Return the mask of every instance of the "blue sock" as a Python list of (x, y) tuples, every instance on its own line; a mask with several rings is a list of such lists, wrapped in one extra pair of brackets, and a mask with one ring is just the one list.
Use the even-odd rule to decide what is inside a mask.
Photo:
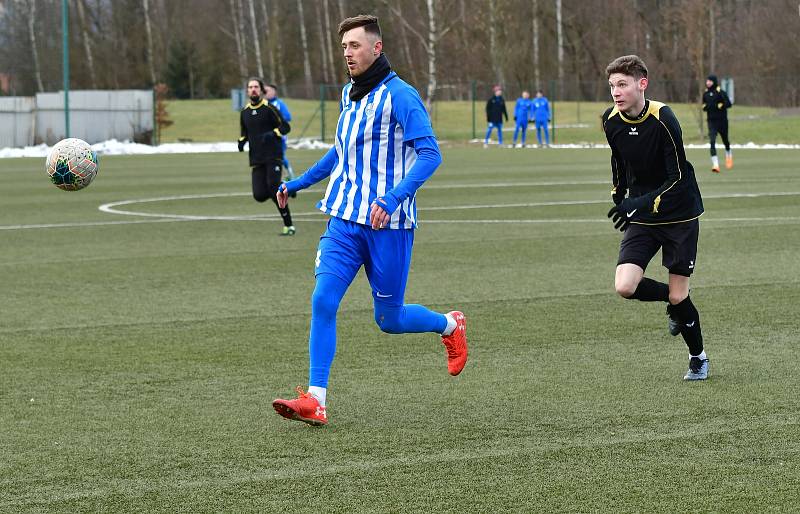
[(444, 332), (447, 326), (447, 318), (442, 314), (430, 310), (422, 305), (408, 304), (401, 306), (391, 306), (375, 302), (375, 321), (383, 332), (395, 334), (433, 332), (440, 334)]
[(312, 297), (312, 312), (309, 345), (310, 366), (309, 373), (309, 385), (327, 388), (328, 379), (336, 348), (336, 317), (339, 305), (349, 285), (343, 280), (335, 275), (327, 273), (323, 273), (316, 276), (316, 284)]

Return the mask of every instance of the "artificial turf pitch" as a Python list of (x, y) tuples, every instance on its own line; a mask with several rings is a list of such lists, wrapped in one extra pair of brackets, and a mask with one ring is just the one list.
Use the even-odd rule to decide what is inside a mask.
[[(43, 159), (0, 160), (3, 188), (0, 215), (0, 512), (390, 512), (601, 511), (625, 512), (790, 511), (800, 504), (800, 406), (798, 362), (798, 304), (800, 300), (800, 181), (797, 151), (739, 150), (734, 170), (711, 175), (705, 150), (689, 151), (706, 201), (691, 295), (700, 311), (712, 377), (704, 383), (683, 382), (688, 356), (682, 339), (669, 337), (663, 305), (621, 300), (612, 289), (619, 237), (608, 220), (609, 150), (463, 148), (444, 151), (444, 164), (418, 195), (420, 220), (406, 300), (442, 311), (459, 309), (467, 313), (470, 359), (460, 377), (447, 375), (444, 348), (433, 334), (394, 336), (380, 333), (373, 320), (370, 290), (362, 273), (345, 296), (338, 318), (338, 348), (328, 395), (330, 426), (317, 429), (278, 417), (269, 404), (307, 382), (307, 342), (316, 245), (326, 219), (313, 210), (323, 184), (292, 201), (298, 234), (282, 238), (273, 204), (256, 204), (249, 195), (249, 173), (241, 154), (102, 157), (99, 177), (86, 191), (63, 193), (47, 182)], [(296, 170), (311, 164), (320, 152), (291, 153)], [(647, 275), (666, 280), (658, 254)]]

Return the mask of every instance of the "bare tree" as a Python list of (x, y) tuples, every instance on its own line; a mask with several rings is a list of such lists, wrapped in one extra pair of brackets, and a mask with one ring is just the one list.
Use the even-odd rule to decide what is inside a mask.
[(240, 16), (240, 12), (235, 4), (235, 0), (229, 0), (229, 3), (234, 30), (233, 35), (236, 44), (237, 60), (239, 72), (239, 81), (245, 80), (247, 76), (247, 71), (239, 20)]
[[(275, 62), (273, 50), (273, 46), (270, 42), (269, 35), (265, 41), (266, 51), (268, 59), (269, 73), (268, 72), (269, 77), (263, 77), (268, 80), (274, 80), (275, 66)], [(266, 0), (261, 0), (260, 5), (265, 28), (264, 33), (268, 35), (271, 34), (268, 11), (266, 5)]]
[(328, 36), (323, 27), (323, 22), (322, 20), (323, 16), (320, 10), (320, 2), (314, 2), (318, 36), (320, 43), (321, 56), (323, 75), (322, 81), (326, 83), (332, 83), (333, 81), (331, 76), (332, 70), (330, 69), (328, 55), (330, 51), (329, 47), (326, 42), (328, 41)]
[(540, 62), (539, 39), (539, 17), (538, 0), (533, 0), (532, 5), (533, 42), (533, 53), (534, 75), (535, 88), (540, 88), (542, 87), (540, 79)]
[(716, 38), (714, 2), (709, 2), (708, 6), (709, 28), (709, 65), (711, 70), (716, 70)]
[[(401, 43), (400, 48), (404, 61), (407, 65), (409, 70), (411, 79), (414, 84), (418, 84), (419, 82), (417, 71), (417, 67), (413, 65), (414, 63), (409, 43), (409, 39), (406, 30), (406, 24), (400, 22), (400, 35)], [(399, 2), (396, 7), (398, 12), (402, 17), (401, 5)]]
[[(144, 18), (146, 37), (147, 42), (146, 47), (146, 52), (150, 77), (150, 81), (152, 85), (156, 85), (156, 79), (154, 61), (153, 42), (150, 18), (149, 0), (142, 0), (142, 6), (144, 14)], [(79, 8), (79, 12), (82, 18), (83, 16), (81, 6)], [(82, 4), (82, 0), (77, 0), (79, 6)], [(87, 55), (89, 52), (87, 42)]]
[(397, 8), (396, 5), (390, 4), (388, 0), (382, 0), (385, 6), (388, 7), (398, 20), (421, 41), (426, 53), (428, 60), (428, 82), (426, 90), (426, 108), (430, 111), (435, 96), (437, 85), (437, 45), (441, 40), (452, 28), (457, 19), (451, 20), (451, 24), (443, 28), (437, 25), (437, 16), (436, 8), (438, 4), (438, 0), (426, 0), (426, 5), (428, 18), (427, 29), (427, 36), (423, 35), (424, 29), (419, 30), (410, 24), (407, 20)]
[(285, 69), (283, 65), (284, 60), (283, 41), (281, 36), (280, 23), (277, 21), (280, 20), (280, 14), (278, 8), (277, 2), (272, 2), (273, 11), (272, 22), (272, 26), (275, 36), (275, 42), (276, 52), (278, 57), (276, 62), (279, 85), (284, 89), (286, 85), (286, 78)]
[(312, 95), (312, 81), (310, 61), (309, 51), (305, 25), (305, 19), (302, 0), (297, 0), (302, 49), (304, 69), (306, 93), (309, 97)]
[[(688, 0), (682, 0), (676, 9), (679, 25), (685, 32), (683, 39), (686, 45), (685, 56), (688, 60), (690, 69), (695, 77), (703, 77), (706, 72), (707, 63), (705, 59), (705, 52), (708, 48), (708, 39), (707, 22), (705, 18), (709, 11), (701, 4)], [(702, 111), (698, 108), (694, 113), (699, 135), (703, 132), (702, 126), (703, 120)], [(699, 84), (695, 87), (690, 86), (689, 97), (697, 98), (702, 92), (703, 87)]]
[(257, 73), (259, 77), (264, 77), (264, 71), (262, 63), (260, 44), (260, 40), (256, 25), (256, 20), (254, 4), (253, 0), (247, 0), (248, 4), (250, 19), (250, 24), (254, 43), (257, 66)]
[(242, 53), (241, 57), (245, 72), (244, 78), (245, 77), (250, 75), (250, 69), (248, 65), (247, 52), (247, 38), (245, 28), (245, 24), (242, 0), (235, 0), (236, 18), (238, 26), (238, 32), (240, 40), (240, 46), (242, 49)]
[(325, 36), (322, 44), (328, 46), (333, 36), (334, 44), (328, 47), (327, 57), (328, 57), (330, 73), (330, 83), (337, 83), (339, 74), (336, 70), (337, 70), (335, 63), (334, 54), (337, 52), (333, 49), (338, 49), (339, 45), (334, 36), (334, 32), (332, 32), (330, 24), (330, 13), (328, 0), (323, 0), (324, 24), (324, 34)]
[(557, 39), (557, 55), (558, 69), (559, 91), (559, 99), (563, 98), (564, 84), (564, 43), (562, 17), (562, 0), (556, 0)]
[[(28, 22), (29, 41), (30, 41), (34, 67), (34, 73), (36, 80), (37, 91), (40, 92), (44, 91), (44, 87), (42, 81), (35, 31), (36, 9), (36, 0), (28, 0), (29, 15)], [(17, 0), (21, 5), (23, 0)]]
[(502, 85), (505, 81), (504, 75), (498, 48), (497, 35), (497, 11), (496, 0), (489, 0), (489, 25), (490, 53), (495, 82)]
[(97, 84), (93, 54), (91, 48), (90, 39), (88, 34), (87, 23), (85, 13), (85, 9), (83, 4), (83, 0), (74, 0), (77, 7), (82, 36), (83, 44), (86, 58), (86, 62), (89, 72), (90, 82), (92, 89), (97, 89)]

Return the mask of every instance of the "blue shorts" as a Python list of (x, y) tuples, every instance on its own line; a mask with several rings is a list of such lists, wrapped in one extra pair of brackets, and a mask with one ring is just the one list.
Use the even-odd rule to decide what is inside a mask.
[(373, 230), (371, 227), (335, 217), (328, 221), (327, 229), (320, 239), (315, 264), (315, 276), (324, 273), (330, 273), (350, 284), (363, 264), (372, 292), (374, 300), (389, 305), (401, 306), (404, 302), (404, 295), (411, 259), (414, 235), (413, 229), (389, 229)]

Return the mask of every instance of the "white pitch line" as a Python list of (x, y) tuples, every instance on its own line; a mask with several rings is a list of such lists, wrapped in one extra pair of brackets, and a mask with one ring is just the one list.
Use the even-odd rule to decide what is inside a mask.
[[(160, 218), (168, 218), (188, 220), (213, 220), (234, 221), (254, 219), (264, 219), (264, 215), (232, 216), (213, 216), (183, 215), (160, 213), (150, 213), (117, 209), (117, 206), (141, 203), (152, 203), (162, 201), (171, 201), (191, 199), (201, 199), (247, 195), (249, 193), (227, 193), (223, 194), (193, 195), (185, 195), (113, 202), (99, 206), (99, 211), (115, 214)], [(487, 209), (581, 205), (608, 204), (609, 200), (585, 200), (509, 203), (499, 204), (477, 204), (438, 206), (419, 208), (419, 212), (434, 211)], [(800, 192), (770, 192), (766, 193), (738, 193), (711, 195), (704, 196), (704, 198), (711, 199), (750, 198), (784, 196), (798, 196)], [(294, 216), (305, 216), (317, 214), (315, 211), (308, 213), (298, 213)]]
[(60, 228), (72, 228), (97, 226), (120, 225), (142, 224), (149, 223), (162, 223), (184, 221), (193, 221), (191, 220), (182, 220), (165, 218), (167, 219), (137, 220), (123, 220), (99, 222), (72, 222), (62, 223), (40, 224), (16, 225), (0, 225), (0, 230), (12, 230), (35, 229)]
[[(98, 207), (100, 211), (113, 214), (151, 218), (147, 220), (123, 220), (92, 222), (72, 222), (62, 223), (18, 225), (0, 225), (0, 230), (12, 230), (106, 226), (148, 223), (159, 223), (183, 221), (269, 221), (281, 219), (277, 214), (267, 214), (240, 216), (221, 216), (183, 215), (160, 213), (150, 213), (117, 209), (117, 206), (167, 201), (188, 200), (240, 196), (249, 196), (251, 193), (216, 193), (218, 194), (185, 195), (129, 200), (107, 203)], [(422, 212), (434, 211), (488, 209), (608, 204), (608, 200), (578, 200), (574, 201), (532, 202), (521, 203), (437, 206), (418, 209)], [(530, 224), (571, 223), (601, 223), (607, 221), (601, 217), (597, 219), (574, 218), (538, 219), (493, 219), (471, 220), (424, 220), (420, 223), (500, 224), (505, 223)], [(798, 196), (800, 192), (771, 192), (769, 193), (740, 193), (709, 195), (703, 197), (707, 199), (751, 198), (765, 197)], [(712, 218), (704, 217), (703, 221), (730, 222), (759, 221), (797, 221), (800, 217), (762, 217)], [(304, 222), (318, 222), (326, 219), (324, 214), (318, 211), (293, 213), (295, 218), (314, 217), (318, 219), (298, 220)], [(523, 183), (529, 185), (533, 183)]]
[[(420, 225), (437, 224), (547, 224), (570, 223), (596, 223), (605, 224), (609, 221), (603, 217), (587, 219), (583, 218), (524, 219), (429, 219), (420, 221)], [(163, 219), (123, 220), (101, 222), (84, 222), (20, 225), (10, 225), (0, 226), (0, 230), (14, 230), (64, 228), (73, 228), (156, 223), (188, 222), (195, 221), (218, 221), (210, 218), (196, 219), (161, 218)], [(800, 216), (773, 217), (710, 218), (705, 216), (701, 218), (704, 223), (713, 222), (795, 222), (800, 221)], [(276, 215), (265, 215), (260, 218), (232, 218), (224, 221), (279, 221), (280, 217)], [(304, 222), (319, 223), (327, 220), (324, 213), (299, 213), (305, 215), (319, 215), (317, 219), (300, 219), (295, 222)]]
[[(578, 218), (562, 219), (462, 219), (446, 220), (442, 219), (430, 220), (423, 220), (419, 222), (420, 225), (435, 224), (528, 224), (573, 223), (596, 223), (607, 224), (610, 222), (604, 216), (599, 218), (583, 219)], [(724, 218), (708, 218), (704, 216), (700, 218), (704, 223), (713, 222), (745, 222), (749, 221), (758, 222), (785, 221), (800, 221), (800, 216), (778, 217)]]

